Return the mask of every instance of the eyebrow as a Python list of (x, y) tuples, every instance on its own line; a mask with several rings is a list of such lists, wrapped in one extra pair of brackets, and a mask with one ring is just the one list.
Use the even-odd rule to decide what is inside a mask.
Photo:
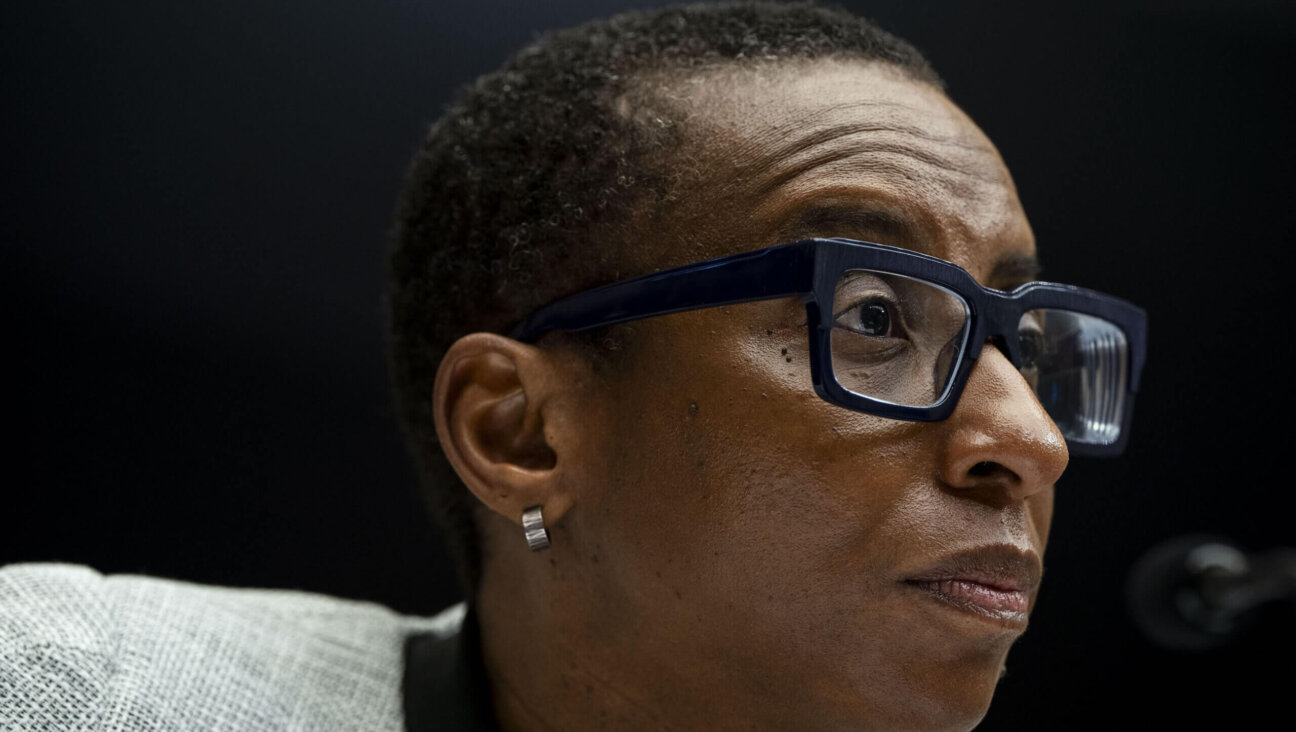
[(781, 240), (788, 241), (816, 237), (839, 236), (845, 234), (853, 238), (865, 231), (885, 241), (875, 242), (899, 246), (923, 253), (930, 253), (930, 249), (914, 224), (904, 217), (875, 206), (847, 205), (839, 203), (829, 203), (810, 207), (802, 212), (781, 230)]
[(987, 279), (987, 286), (1006, 291), (1025, 283), (1038, 280), (1042, 269), (1042, 265), (1036, 256), (1030, 254), (1016, 253), (1006, 253), (998, 257)]
[[(853, 238), (865, 233), (882, 240), (875, 243), (891, 244), (926, 254), (933, 254), (927, 240), (908, 218), (872, 204), (850, 204), (839, 202), (829, 202), (811, 206), (803, 211), (781, 230), (781, 240), (786, 241), (846, 234)], [(1025, 283), (1038, 280), (1043, 267), (1035, 255), (1023, 253), (1009, 252), (1000, 255), (995, 261), (986, 280), (987, 286), (1006, 291)]]

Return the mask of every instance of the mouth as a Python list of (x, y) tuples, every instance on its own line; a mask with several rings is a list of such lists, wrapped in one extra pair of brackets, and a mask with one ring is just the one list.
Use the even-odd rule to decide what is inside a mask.
[(905, 585), (915, 588), (950, 609), (1012, 629), (1024, 630), (1027, 624), (1032, 597), (1040, 581), (1042, 569), (1038, 555), (1009, 545), (993, 545), (958, 552), (939, 561), (934, 565), (902, 580)]

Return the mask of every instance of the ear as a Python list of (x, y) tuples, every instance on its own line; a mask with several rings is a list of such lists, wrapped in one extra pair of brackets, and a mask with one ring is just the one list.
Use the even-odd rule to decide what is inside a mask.
[(559, 363), (539, 349), (496, 334), (472, 333), (454, 342), (443, 358), (436, 377), (433, 397), (436, 430), (443, 452), (467, 487), (490, 509), (520, 526), (523, 511), (535, 505), (542, 506), (546, 526), (553, 527), (574, 502), (570, 486), (562, 484), (558, 449), (565, 444), (562, 419), (545, 420), (548, 409), (571, 381), (560, 372)]

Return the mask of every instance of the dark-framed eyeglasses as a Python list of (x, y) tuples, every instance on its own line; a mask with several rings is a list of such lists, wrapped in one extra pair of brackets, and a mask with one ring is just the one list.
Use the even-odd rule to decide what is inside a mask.
[(907, 421), (941, 421), (952, 413), (983, 345), (989, 340), (1018, 369), (1066, 439), (1072, 454), (1104, 456), (1121, 454), (1127, 441), (1135, 396), (1146, 353), (1146, 312), (1127, 301), (1079, 287), (1034, 281), (1005, 292), (981, 286), (965, 269), (944, 260), (902, 248), (845, 239), (810, 239), (691, 264), (610, 284), (561, 299), (532, 313), (510, 333), (514, 339), (530, 343), (551, 330), (579, 331), (677, 312), (799, 295), (806, 307), (813, 388), (825, 401), (856, 411)]

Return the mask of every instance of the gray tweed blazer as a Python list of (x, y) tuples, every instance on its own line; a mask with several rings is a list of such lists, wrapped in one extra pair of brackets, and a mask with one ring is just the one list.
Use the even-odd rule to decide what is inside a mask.
[(29, 564), (0, 567), (0, 730), (399, 730), (405, 727), (403, 691), (407, 645), (415, 637), (434, 654), (460, 633), (466, 608), (459, 604), (432, 618), (405, 617), (379, 605), (293, 591), (233, 589), (136, 576), (104, 576), (84, 566)]

